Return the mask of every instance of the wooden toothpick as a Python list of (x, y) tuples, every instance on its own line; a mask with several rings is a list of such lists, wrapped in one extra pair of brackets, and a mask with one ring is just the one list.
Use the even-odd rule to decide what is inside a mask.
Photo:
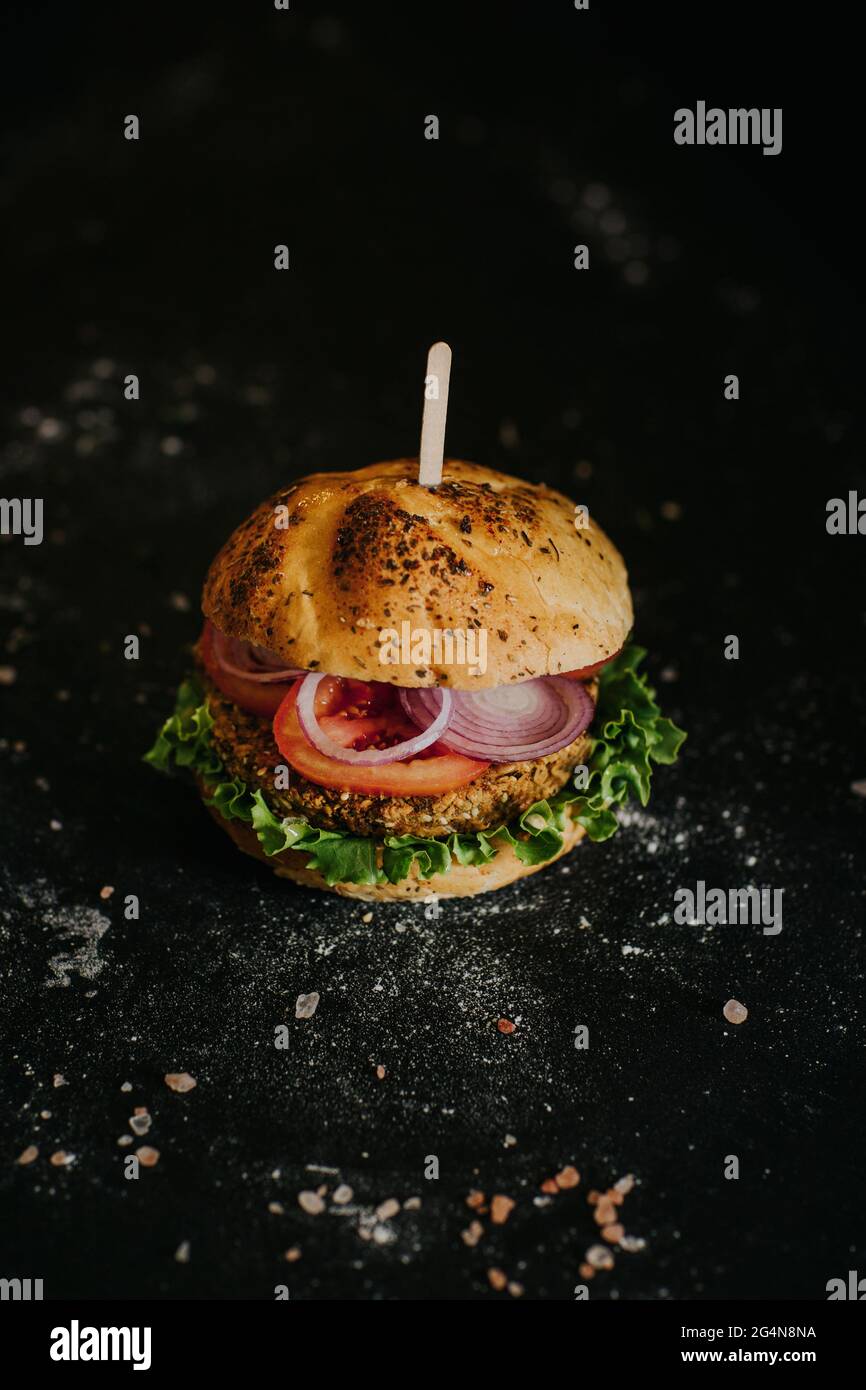
[(444, 455), (444, 444), (452, 353), (450, 348), (445, 342), (436, 342), (428, 353), (421, 435), (419, 462), (419, 484), (434, 487), (441, 483)]

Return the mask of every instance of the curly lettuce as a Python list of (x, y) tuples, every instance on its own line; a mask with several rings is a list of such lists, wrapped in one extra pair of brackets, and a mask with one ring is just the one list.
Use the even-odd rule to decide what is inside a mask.
[(577, 769), (572, 785), (549, 798), (534, 803), (515, 820), (494, 829), (436, 839), (405, 835), (374, 839), (314, 828), (303, 816), (281, 816), (269, 807), (260, 789), (253, 790), (239, 780), (227, 778), (211, 739), (212, 720), (203, 690), (194, 679), (180, 686), (175, 711), (163, 725), (145, 760), (164, 773), (179, 768), (195, 771), (210, 793), (207, 803), (227, 820), (238, 819), (250, 825), (268, 857), (290, 849), (307, 854), (309, 868), (319, 871), (330, 886), (341, 881), (362, 884), (396, 883), (410, 875), (414, 864), (421, 880), (449, 871), (452, 861), (465, 866), (488, 863), (504, 845), (510, 845), (521, 862), (530, 867), (550, 861), (562, 850), (570, 812), (592, 841), (607, 840), (617, 829), (616, 809), (635, 796), (644, 807), (649, 799), (653, 764), (673, 764), (686, 735), (661, 713), (654, 691), (638, 668), (646, 655), (645, 649), (630, 644), (601, 672), (589, 769)]

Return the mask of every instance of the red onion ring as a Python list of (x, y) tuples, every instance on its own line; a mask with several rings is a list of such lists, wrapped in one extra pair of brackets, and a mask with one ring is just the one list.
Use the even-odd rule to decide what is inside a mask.
[[(573, 742), (591, 723), (596, 707), (581, 682), (558, 676), (549, 676), (477, 692), (453, 691), (453, 709), (443, 741), (452, 750), (470, 757), (504, 763), (535, 760), (558, 751)], [(412, 721), (424, 728), (440, 713), (443, 689), (400, 690), (401, 703)]]
[(271, 683), (288, 682), (303, 674), (303, 670), (282, 666), (282, 658), (262, 647), (230, 637), (211, 624), (214, 658), (219, 667), (230, 675), (261, 683)]
[(326, 756), (341, 762), (373, 766), (389, 764), (411, 758), (437, 741), (448, 725), (453, 707), (453, 697), (450, 691), (439, 692), (445, 696), (432, 719), (425, 722), (425, 727), (415, 736), (386, 749), (368, 749), (360, 750), (343, 747), (327, 735), (320, 726), (315, 711), (315, 698), (319, 683), (325, 678), (325, 673), (308, 673), (299, 687), (295, 706), (301, 728), (309, 742)]

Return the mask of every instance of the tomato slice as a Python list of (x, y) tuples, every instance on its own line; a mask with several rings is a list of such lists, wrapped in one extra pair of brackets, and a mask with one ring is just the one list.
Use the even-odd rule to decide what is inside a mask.
[(227, 672), (216, 662), (213, 646), (213, 630), (210, 622), (206, 620), (199, 644), (199, 648), (204, 665), (211, 680), (230, 700), (246, 711), (262, 718), (273, 718), (291, 683), (256, 682)]
[(583, 680), (587, 679), (599, 671), (616, 657), (620, 653), (616, 652), (600, 661), (582, 668), (562, 672), (558, 674), (574, 679)]
[[(310, 744), (300, 725), (295, 707), (300, 682), (296, 682), (283, 700), (273, 721), (274, 736), (279, 750), (287, 763), (306, 779), (321, 786), (345, 791), (400, 797), (440, 795), (471, 782), (490, 766), (488, 762), (465, 757), (436, 743), (412, 759), (378, 766), (356, 765), (331, 758)], [(321, 682), (316, 694), (316, 714), (323, 732), (344, 748), (386, 746), (409, 739), (419, 731), (404, 713), (393, 688), (383, 684), (327, 678)]]

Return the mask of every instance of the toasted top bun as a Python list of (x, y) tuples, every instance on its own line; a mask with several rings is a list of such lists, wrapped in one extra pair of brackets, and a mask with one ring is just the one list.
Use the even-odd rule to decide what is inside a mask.
[(623, 644), (633, 621), (624, 561), (596, 522), (575, 526), (575, 506), (555, 490), (459, 460), (445, 460), (442, 483), (431, 489), (417, 483), (417, 460), (403, 459), (372, 465), (352, 472), (314, 474), (276, 492), (233, 533), (211, 565), (203, 590), (202, 610), (223, 632), (274, 651), (293, 667), (413, 687), (442, 685), (473, 690), (581, 668), (610, 658)]

